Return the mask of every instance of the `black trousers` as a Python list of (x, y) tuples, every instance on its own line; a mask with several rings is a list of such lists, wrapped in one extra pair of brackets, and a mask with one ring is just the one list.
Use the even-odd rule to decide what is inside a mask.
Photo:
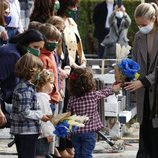
[[(71, 141), (67, 139), (67, 137), (63, 138), (60, 138), (59, 141), (59, 145), (58, 149), (59, 151), (63, 151), (67, 148), (72, 148), (72, 142)], [(67, 111), (67, 107), (68, 101), (70, 96), (67, 88), (67, 80), (66, 80), (65, 95), (64, 102), (63, 113)]]
[(35, 158), (36, 154), (36, 146), (37, 140), (39, 135), (37, 134), (33, 134), (35, 135), (15, 135), (15, 142), (18, 154), (18, 158)]
[(152, 119), (150, 119), (150, 113), (149, 100), (149, 96), (147, 91), (145, 94), (144, 104), (143, 121), (142, 125), (140, 125), (140, 136), (139, 149), (137, 154), (137, 158), (158, 158), (158, 128), (153, 128), (152, 121)]

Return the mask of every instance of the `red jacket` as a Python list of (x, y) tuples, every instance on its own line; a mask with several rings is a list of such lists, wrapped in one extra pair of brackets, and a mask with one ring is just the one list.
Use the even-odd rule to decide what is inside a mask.
[(41, 51), (40, 58), (42, 61), (44, 65), (44, 68), (50, 70), (54, 75), (54, 83), (55, 89), (53, 93), (51, 95), (51, 102), (54, 103), (58, 103), (60, 100), (59, 88), (58, 81), (58, 69), (56, 61), (55, 62), (54, 52), (47, 51), (44, 47)]

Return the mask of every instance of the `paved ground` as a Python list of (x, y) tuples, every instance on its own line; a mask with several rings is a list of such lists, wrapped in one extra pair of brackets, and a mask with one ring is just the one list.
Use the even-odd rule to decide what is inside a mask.
[[(119, 153), (104, 153), (107, 152), (108, 144), (103, 141), (101, 141), (96, 144), (96, 148), (94, 154), (94, 158), (134, 158), (136, 157), (136, 153), (138, 148), (138, 143), (127, 143), (127, 145), (125, 145), (125, 150)], [(12, 140), (11, 137), (8, 132), (10, 130), (6, 129), (0, 130), (0, 158), (17, 158), (15, 145), (14, 145), (10, 148), (8, 148), (7, 144)]]

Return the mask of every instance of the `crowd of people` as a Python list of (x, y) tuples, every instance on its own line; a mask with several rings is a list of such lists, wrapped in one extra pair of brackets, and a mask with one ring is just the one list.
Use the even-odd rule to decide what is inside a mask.
[[(10, 133), (14, 136), (17, 152), (19, 158), (49, 158), (53, 157), (72, 158), (91, 158), (96, 141), (96, 132), (103, 127), (97, 109), (97, 104), (98, 100), (118, 92), (121, 88), (121, 83), (114, 83), (112, 87), (96, 90), (95, 82), (92, 70), (86, 66), (86, 60), (80, 35), (77, 25), (76, 20), (78, 16), (78, 7), (81, 0), (34, 0), (34, 6), (30, 18), (30, 22), (27, 30), (23, 28), (20, 18), (20, 5), (18, 0), (1, 0), (0, 5), (0, 88), (0, 124), (1, 128), (10, 127)], [(153, 121), (153, 105), (155, 93), (154, 87), (155, 69), (157, 62), (157, 40), (158, 8), (155, 3), (141, 3), (135, 10), (134, 16), (139, 29), (135, 37), (132, 54), (133, 59), (140, 64), (140, 76), (137, 80), (125, 83), (124, 89), (131, 92), (136, 91), (137, 95), (137, 115), (140, 122), (140, 144), (137, 157), (139, 158), (143, 152), (146, 157), (153, 158), (158, 158), (158, 152), (156, 149), (158, 141), (157, 132), (158, 122)], [(123, 46), (128, 44), (127, 33), (131, 23), (130, 18), (124, 6), (116, 3), (114, 0), (107, 0), (98, 4), (94, 9), (93, 19), (95, 27), (94, 36), (97, 38), (99, 51), (98, 58), (116, 58), (116, 42)], [(49, 121), (52, 117), (65, 112), (70, 112), (77, 115), (85, 115), (89, 118), (84, 127), (80, 127), (68, 138), (57, 138), (53, 132), (56, 127)]]

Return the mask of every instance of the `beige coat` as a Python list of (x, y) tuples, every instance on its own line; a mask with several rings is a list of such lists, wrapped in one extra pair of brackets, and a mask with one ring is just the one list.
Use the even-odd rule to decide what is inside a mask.
[[(70, 66), (74, 65), (76, 57), (76, 52), (79, 57), (80, 63), (85, 62), (85, 56), (83, 50), (82, 42), (78, 31), (77, 25), (73, 19), (71, 18), (66, 18), (65, 22), (66, 26), (64, 30), (64, 36), (66, 45), (68, 50), (70, 63)], [(78, 37), (78, 42), (77, 40)]]
[[(139, 32), (136, 34), (135, 39), (133, 50), (133, 59), (139, 63), (140, 65), (140, 69), (139, 74), (140, 72), (140, 78), (146, 77), (146, 79), (150, 82), (151, 86), (149, 89), (149, 98), (150, 108), (151, 110), (153, 105), (154, 87), (154, 76), (155, 72), (154, 71), (157, 63), (158, 55), (158, 31), (156, 31), (154, 39), (153, 47), (152, 51), (152, 55), (148, 69), (147, 71), (147, 35), (143, 34)], [(145, 88), (141, 88), (136, 91), (137, 110), (138, 121), (141, 123), (142, 123), (143, 115), (143, 109), (145, 92)]]

